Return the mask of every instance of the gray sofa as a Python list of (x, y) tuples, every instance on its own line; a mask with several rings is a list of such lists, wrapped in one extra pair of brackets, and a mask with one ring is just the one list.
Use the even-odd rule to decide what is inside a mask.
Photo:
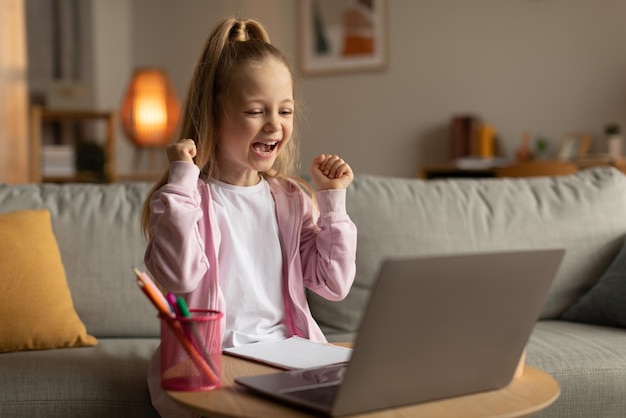
[[(311, 309), (331, 341), (353, 341), (365, 301), (382, 257), (548, 247), (562, 247), (568, 250), (541, 316), (527, 347), (527, 362), (553, 375), (561, 385), (561, 398), (540, 415), (547, 417), (625, 417), (626, 413), (626, 331), (621, 327), (586, 324), (561, 319), (598, 281), (618, 255), (626, 233), (626, 177), (614, 169), (594, 169), (559, 178), (460, 180), (420, 180), (358, 175), (348, 191), (348, 211), (359, 229), (356, 282), (347, 299), (335, 304), (310, 295)], [(0, 353), (0, 417), (126, 417), (157, 416), (151, 405), (145, 380), (147, 364), (158, 343), (159, 329), (155, 311), (135, 285), (131, 267), (141, 266), (145, 242), (138, 225), (140, 207), (150, 185), (142, 183), (102, 185), (0, 185), (0, 214), (21, 209), (46, 208), (51, 211), (54, 234), (58, 242), (75, 309), (90, 334), (98, 338), (98, 346)], [(585, 308), (575, 313), (585, 321)]]

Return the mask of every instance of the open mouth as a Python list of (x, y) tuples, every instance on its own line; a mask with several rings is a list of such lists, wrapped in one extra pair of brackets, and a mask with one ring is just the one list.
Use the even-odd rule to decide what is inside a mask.
[(272, 153), (277, 146), (279, 142), (280, 141), (272, 141), (270, 142), (257, 142), (252, 145), (253, 149), (259, 153), (264, 154), (268, 154)]

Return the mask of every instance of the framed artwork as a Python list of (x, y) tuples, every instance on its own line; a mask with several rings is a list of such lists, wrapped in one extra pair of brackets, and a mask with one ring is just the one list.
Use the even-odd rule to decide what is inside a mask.
[(588, 134), (568, 134), (563, 139), (558, 154), (558, 160), (567, 161), (587, 155), (591, 144), (592, 137)]
[(300, 71), (305, 75), (314, 75), (364, 71), (380, 71), (387, 67), (387, 20), (386, 16), (387, 0), (299, 0), (298, 17), (298, 57)]

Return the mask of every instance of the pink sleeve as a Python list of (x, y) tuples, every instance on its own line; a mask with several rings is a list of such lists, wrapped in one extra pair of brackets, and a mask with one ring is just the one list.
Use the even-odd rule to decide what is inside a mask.
[(203, 215), (198, 187), (199, 168), (193, 164), (184, 162), (175, 162), (170, 165), (170, 173), (168, 182), (154, 193), (150, 202), (150, 226), (151, 238), (147, 247), (144, 259), (146, 265), (156, 280), (168, 290), (177, 293), (188, 293), (194, 290), (209, 268), (209, 264), (205, 251), (205, 246), (199, 228)]
[(300, 249), (305, 286), (321, 296), (330, 300), (341, 300), (347, 295), (354, 280), (356, 269), (356, 257), (357, 235), (356, 227), (349, 217), (346, 211), (346, 189), (341, 189), (317, 192), (316, 196), (319, 207), (319, 216), (311, 216), (313, 209), (309, 198), (303, 199), (309, 204), (305, 204), (304, 223), (302, 229)]

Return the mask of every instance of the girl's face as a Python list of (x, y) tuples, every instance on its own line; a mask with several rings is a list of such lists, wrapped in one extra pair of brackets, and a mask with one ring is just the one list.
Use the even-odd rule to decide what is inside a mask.
[(278, 155), (291, 138), (293, 131), (294, 104), (292, 79), (288, 68), (282, 63), (273, 59), (267, 59), (262, 62), (244, 66), (233, 74), (230, 84), (229, 95), (225, 102), (225, 111), (220, 124), (218, 154), (220, 180), (232, 184), (242, 186), (250, 186), (258, 183), (260, 179), (259, 172), (264, 172), (271, 169)]

